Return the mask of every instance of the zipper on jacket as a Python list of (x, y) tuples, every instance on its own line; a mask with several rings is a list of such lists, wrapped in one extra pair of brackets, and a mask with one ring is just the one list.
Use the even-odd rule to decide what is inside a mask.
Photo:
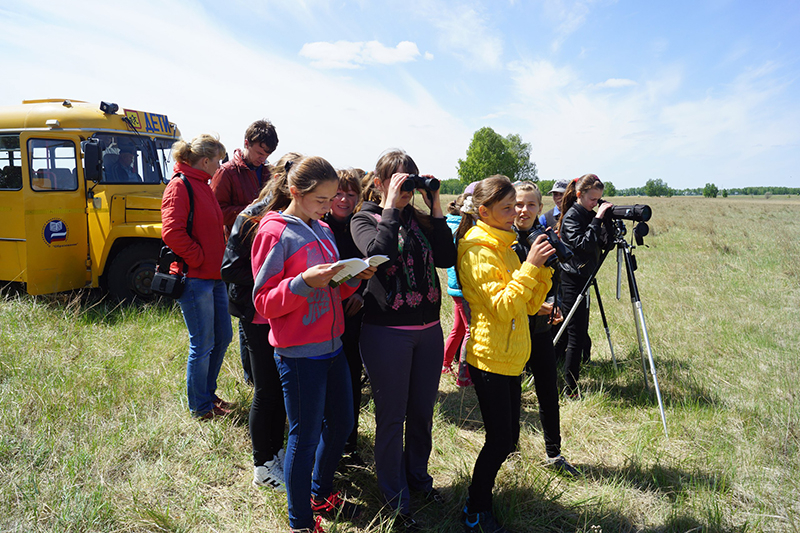
[(510, 348), (510, 343), (511, 337), (513, 333), (515, 330), (515, 319), (512, 319), (511, 324), (511, 332), (508, 337), (507, 342), (506, 350), (504, 351), (508, 352)]

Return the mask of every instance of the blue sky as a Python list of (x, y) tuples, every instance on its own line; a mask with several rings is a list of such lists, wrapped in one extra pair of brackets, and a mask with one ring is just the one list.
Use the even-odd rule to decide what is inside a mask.
[(463, 158), (475, 130), (488, 125), (501, 134), (517, 133), (530, 144), (542, 179), (573, 178), (590, 171), (620, 187), (639, 186), (655, 177), (676, 188), (699, 187), (710, 181), (723, 188), (756, 185), (798, 186), (800, 151), (800, 6), (796, 1), (754, 2), (718, 0), (672, 1), (383, 1), (284, 0), (211, 2), (138, 0), (134, 2), (10, 1), (0, 6), (0, 53), (3, 59), (0, 105), (46, 97), (118, 102), (120, 106), (167, 114), (188, 138), (203, 132), (217, 132), (229, 150), (241, 146), (243, 130), (254, 119), (268, 117), (275, 123), (281, 140), (277, 152), (295, 151), (327, 157), (335, 166), (371, 169), (383, 149), (400, 146), (410, 153), (422, 171), (444, 179), (455, 177), (458, 158)]

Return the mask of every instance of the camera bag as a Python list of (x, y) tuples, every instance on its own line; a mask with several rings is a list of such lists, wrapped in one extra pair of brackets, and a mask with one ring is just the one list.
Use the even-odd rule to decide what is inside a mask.
[[(151, 285), (151, 289), (153, 293), (159, 296), (175, 299), (179, 298), (182, 294), (185, 286), (185, 279), (188, 266), (184, 260), (162, 241), (162, 245)], [(187, 233), (191, 237), (194, 213), (194, 206), (193, 191), (188, 179), (181, 174), (180, 177), (187, 189), (189, 195), (190, 209), (187, 219)], [(182, 263), (183, 267), (180, 273), (170, 273), (170, 267), (172, 263)]]

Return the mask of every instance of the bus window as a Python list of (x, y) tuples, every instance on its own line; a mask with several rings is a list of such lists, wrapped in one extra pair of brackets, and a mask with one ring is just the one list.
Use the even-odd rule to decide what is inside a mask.
[(72, 191), (77, 190), (77, 163), (75, 146), (73, 141), (52, 139), (29, 139), (28, 147), (31, 188), (35, 191)]
[(22, 165), (21, 160), (20, 141), (18, 135), (0, 135), (0, 189), (5, 190), (19, 190), (22, 186)]

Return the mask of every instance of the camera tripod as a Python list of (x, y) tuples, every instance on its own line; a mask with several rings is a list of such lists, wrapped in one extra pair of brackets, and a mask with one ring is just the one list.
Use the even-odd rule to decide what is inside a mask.
[[(624, 262), (626, 271), (642, 365), (645, 388), (650, 389), (647, 376), (648, 368), (652, 377), (665, 434), (668, 438), (668, 433), (664, 409), (653, 356), (637, 282), (635, 277), (636, 259), (632, 254), (632, 245), (625, 241), (626, 228), (622, 220), (614, 219), (614, 245), (617, 251), (617, 287), (616, 296), (619, 301), (621, 290), (621, 269)], [(617, 370), (617, 364), (609, 329), (596, 279), (596, 276), (612, 247), (603, 252), (597, 266), (584, 286), (569, 313), (564, 320), (558, 333), (552, 343), (557, 344), (578, 307), (587, 297), (590, 286), (594, 286), (599, 308), (609, 345), (615, 370)], [(635, 231), (637, 243), (641, 245), (643, 236)]]

